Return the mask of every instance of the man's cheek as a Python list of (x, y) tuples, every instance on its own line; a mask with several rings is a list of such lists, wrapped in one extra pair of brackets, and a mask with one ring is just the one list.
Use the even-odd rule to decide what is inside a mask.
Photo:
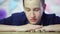
[(30, 16), (29, 13), (28, 15), (27, 13), (26, 16), (29, 20)]

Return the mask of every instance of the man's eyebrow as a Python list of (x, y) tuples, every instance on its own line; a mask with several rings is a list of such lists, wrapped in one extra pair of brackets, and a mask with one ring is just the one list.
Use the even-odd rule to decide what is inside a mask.
[(36, 9), (41, 9), (39, 8), (33, 8)]

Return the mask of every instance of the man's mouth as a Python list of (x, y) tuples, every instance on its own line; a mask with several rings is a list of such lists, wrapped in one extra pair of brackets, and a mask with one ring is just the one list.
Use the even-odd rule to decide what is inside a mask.
[(30, 21), (34, 22), (38, 19), (30, 19)]

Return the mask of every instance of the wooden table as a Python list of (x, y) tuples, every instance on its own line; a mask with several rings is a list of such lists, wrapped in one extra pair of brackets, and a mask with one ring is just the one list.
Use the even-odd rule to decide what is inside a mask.
[(0, 32), (0, 34), (60, 34), (60, 32)]

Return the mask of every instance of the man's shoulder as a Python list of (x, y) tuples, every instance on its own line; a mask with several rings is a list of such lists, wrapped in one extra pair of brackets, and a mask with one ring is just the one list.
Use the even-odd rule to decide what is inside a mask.
[(21, 13), (16, 13), (12, 14), (13, 19), (14, 18), (18, 18), (22, 19), (26, 18), (25, 13), (23, 12), (19, 12)]
[(46, 17), (50, 19), (51, 17), (51, 19), (60, 18), (59, 16), (56, 16), (56, 14), (46, 14)]
[(55, 15), (57, 14), (46, 14), (46, 20), (47, 24), (51, 25), (54, 24), (60, 24), (60, 17), (58, 16)]
[(54, 15), (56, 14), (49, 14), (43, 13), (43, 16), (41, 16), (45, 19), (49, 19), (48, 20), (58, 16)]
[(12, 17), (21, 18), (26, 18), (25, 13), (23, 12), (19, 12), (21, 13), (16, 13), (12, 14)]
[(7, 18), (2, 20), (0, 20), (0, 24), (11, 25), (23, 25), (27, 23), (27, 20), (25, 15), (24, 12), (20, 12), (22, 13), (17, 13), (11, 14), (13, 15)]
[(18, 16), (22, 15), (26, 15), (25, 14), (24, 12), (19, 12), (21, 13), (15, 13), (11, 15), (16, 16), (20, 15)]
[(27, 19), (24, 12), (20, 12), (22, 13), (16, 13), (12, 14), (13, 24), (17, 25), (21, 25), (25, 24), (26, 21), (27, 23)]
[(46, 14), (47, 18), (52, 18), (57, 16), (54, 14)]

